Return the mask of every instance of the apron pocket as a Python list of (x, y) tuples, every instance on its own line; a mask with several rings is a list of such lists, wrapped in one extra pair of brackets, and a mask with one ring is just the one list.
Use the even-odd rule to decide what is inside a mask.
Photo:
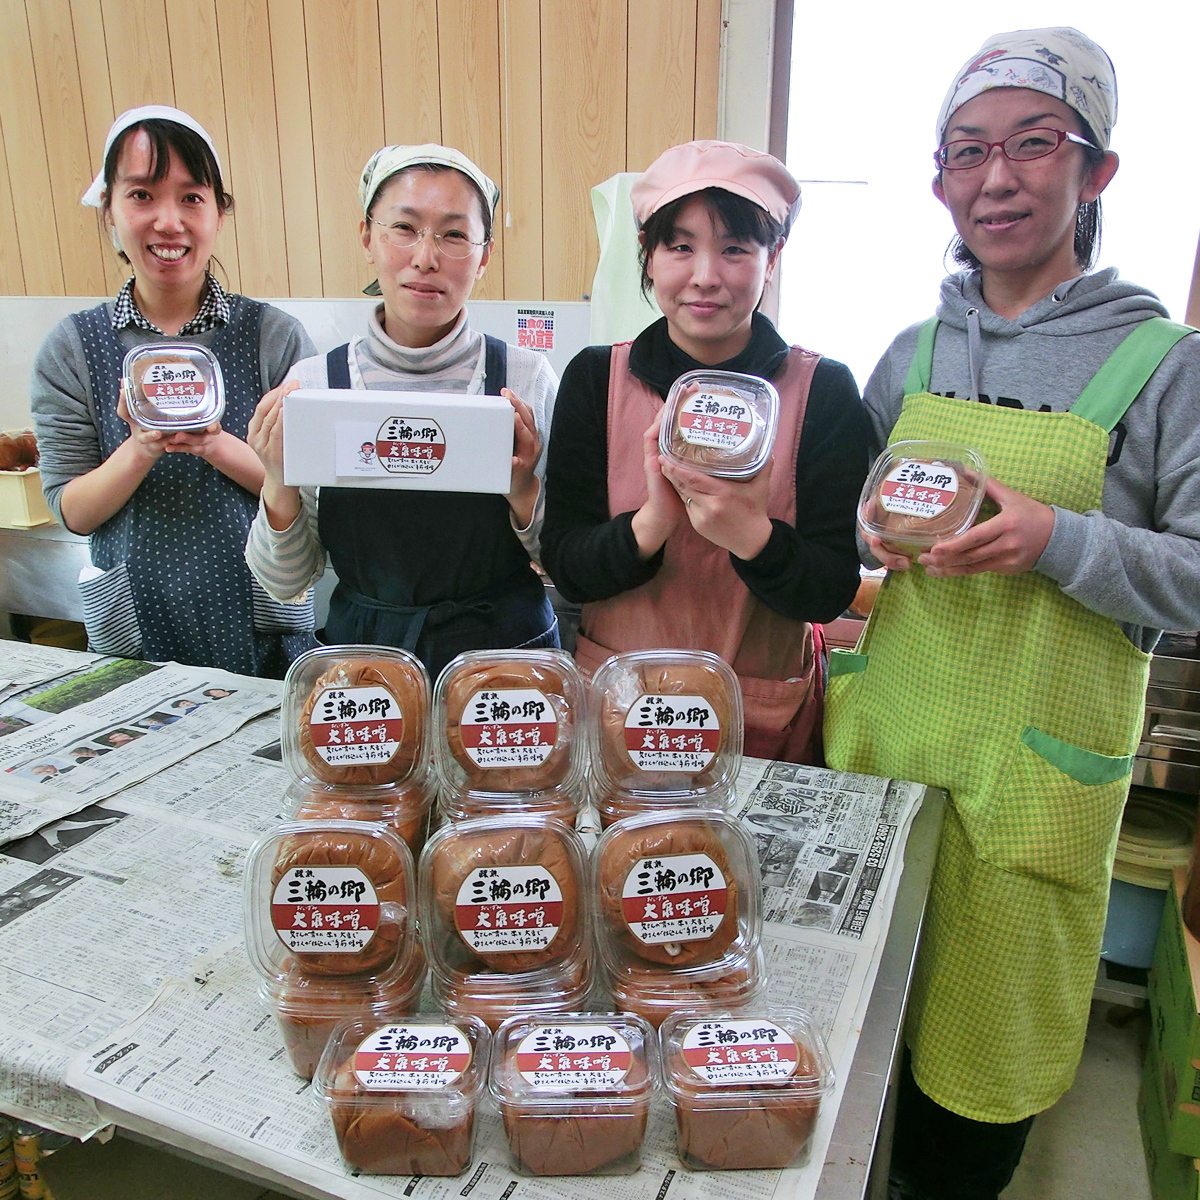
[[(1005, 781), (993, 805), (979, 844), (981, 857), (999, 868), (1073, 890), (1089, 893), (1106, 890), (1111, 875), (1112, 855), (1129, 784), (1133, 757), (1112, 757), (1063, 742), (1030, 726), (1023, 731)], [(975, 822), (959, 808), (969, 833)]]
[(283, 603), (272, 598), (255, 578), (251, 577), (251, 587), (253, 614), (253, 628), (259, 632), (285, 634), (310, 632), (314, 629), (315, 619), (313, 593), (309, 588), (305, 601), (299, 604)]
[(142, 654), (143, 639), (134, 605), (132, 587), (127, 564), (122, 563), (100, 574), (85, 579), (82, 572), (79, 582), (89, 651), (134, 659)]
[(829, 676), (831, 680), (844, 675), (861, 673), (867, 669), (868, 663), (868, 655), (842, 649), (834, 649), (830, 650), (828, 659)]

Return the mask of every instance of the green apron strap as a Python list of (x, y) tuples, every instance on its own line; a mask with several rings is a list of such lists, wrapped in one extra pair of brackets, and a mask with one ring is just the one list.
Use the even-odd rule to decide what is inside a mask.
[(938, 319), (934, 317), (923, 323), (920, 328), (917, 345), (904, 385), (904, 396), (926, 393), (929, 389), (932, 367), (934, 345), (938, 323)]
[(1111, 432), (1174, 345), (1196, 329), (1171, 322), (1164, 318), (1150, 318), (1139, 325), (1125, 338), (1100, 368), (1069, 411)]

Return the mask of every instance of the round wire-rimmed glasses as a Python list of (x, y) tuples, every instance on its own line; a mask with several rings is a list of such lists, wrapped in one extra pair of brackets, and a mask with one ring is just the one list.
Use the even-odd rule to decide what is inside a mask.
[(405, 222), (389, 224), (370, 218), (381, 230), (380, 239), (397, 249), (413, 249), (427, 233), (432, 237), (437, 249), (452, 258), (464, 258), (469, 256), (474, 249), (487, 245), (487, 241), (477, 242), (470, 240), (464, 232), (453, 230), (440, 234), (427, 227), (418, 229)]
[(1065, 141), (1099, 150), (1092, 142), (1077, 134), (1056, 128), (1039, 127), (1019, 131), (998, 142), (989, 142), (978, 139), (956, 139), (942, 145), (934, 153), (935, 162), (941, 170), (964, 170), (980, 166), (990, 160), (992, 151), (998, 147), (1006, 158), (1015, 162), (1033, 161), (1053, 154)]

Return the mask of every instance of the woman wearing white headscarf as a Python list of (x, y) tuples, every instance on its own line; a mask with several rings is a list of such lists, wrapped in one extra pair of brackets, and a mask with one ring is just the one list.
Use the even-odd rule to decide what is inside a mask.
[[(96, 651), (281, 677), (292, 659), (313, 644), (311, 599), (296, 607), (276, 604), (255, 584), (242, 555), (264, 473), (244, 439), (258, 397), (281, 381), (293, 363), (313, 350), (299, 322), (275, 308), (225, 291), (209, 270), (215, 238), (232, 206), (210, 136), (189, 115), (171, 107), (149, 106), (122, 113), (108, 133), (101, 170), (82, 203), (99, 208), (117, 251), (133, 272), (114, 301), (64, 319), (49, 335), (34, 363), (31, 398), (41, 456), (42, 481), (48, 504), (65, 528), (89, 536), (93, 569), (80, 582), (90, 647)], [(220, 361), (227, 399), (224, 417), (201, 431), (171, 434), (133, 424), (119, 388), (123, 356), (134, 347), (181, 340), (206, 346)]]
[[(492, 218), (500, 190), (471, 160), (453, 148), (432, 145), (384, 147), (369, 159), (359, 183), (360, 237), (366, 259), (376, 272), (382, 302), (371, 314), (364, 337), (296, 365), (284, 386), (262, 400), (248, 438), (266, 470), (261, 507), (246, 548), (247, 560), (264, 587), (280, 601), (300, 596), (323, 570), (327, 550), (338, 577), (324, 633), (327, 642), (389, 645), (413, 650), (434, 675), (457, 653), (478, 648), (557, 646), (557, 624), (531, 560), (537, 557), (543, 505), (541, 479), (557, 380), (544, 356), (485, 337), (471, 328), (465, 304), (490, 259)], [(512, 483), (509, 495), (289, 487), (283, 483), (282, 395), (296, 387), (504, 394), (515, 408)]]

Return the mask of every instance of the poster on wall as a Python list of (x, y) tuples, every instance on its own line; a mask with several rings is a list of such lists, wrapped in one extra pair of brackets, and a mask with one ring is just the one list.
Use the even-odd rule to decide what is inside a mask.
[(516, 313), (517, 334), (516, 344), (521, 347), (545, 353), (554, 352), (555, 313), (553, 309), (519, 307)]

